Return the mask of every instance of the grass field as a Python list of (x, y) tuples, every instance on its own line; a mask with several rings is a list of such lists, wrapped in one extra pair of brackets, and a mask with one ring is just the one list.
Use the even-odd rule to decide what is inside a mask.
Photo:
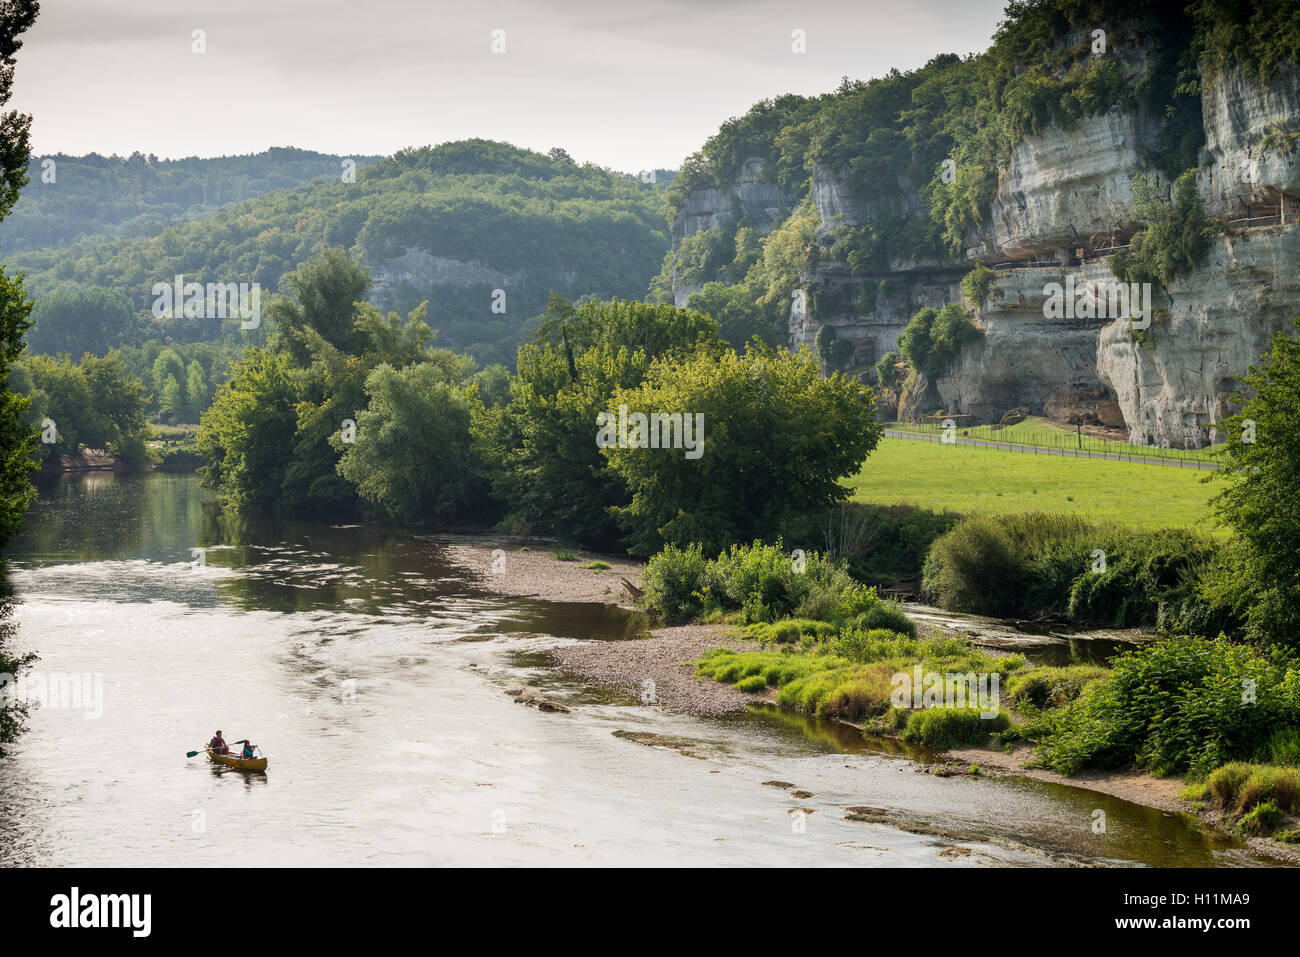
[(934, 510), (991, 514), (1031, 511), (1074, 512), (1095, 520), (1111, 520), (1142, 527), (1196, 527), (1215, 532), (1209, 500), (1222, 486), (1219, 482), (1203, 483), (1210, 471), (1097, 459), (1084, 459), (885, 437), (866, 462), (861, 472), (846, 483), (853, 491), (853, 500), (878, 504), (910, 504)]
[[(985, 425), (959, 428), (957, 434), (964, 438), (1033, 447), (1059, 449), (1074, 451), (1080, 449), (1135, 458), (1181, 459), (1209, 464), (1218, 462), (1213, 449), (1168, 449), (1131, 444), (1127, 442), (1105, 439), (1090, 435), (1077, 436), (1073, 427), (1065, 426), (1040, 416), (1031, 416), (1016, 424), (1002, 428)], [(896, 431), (935, 435), (941, 434), (941, 427), (935, 423), (888, 423), (887, 428)]]

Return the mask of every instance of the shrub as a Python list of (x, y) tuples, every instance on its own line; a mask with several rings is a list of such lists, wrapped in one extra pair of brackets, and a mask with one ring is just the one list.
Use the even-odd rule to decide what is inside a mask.
[(1239, 820), (1238, 825), (1242, 832), (1251, 835), (1261, 836), (1270, 834), (1275, 831), (1285, 818), (1284, 812), (1275, 804), (1271, 801), (1262, 801), (1256, 805)]
[(996, 614), (1018, 604), (1020, 569), (1005, 528), (996, 520), (985, 517), (975, 517), (959, 523), (932, 545), (924, 566), (922, 590), (941, 606), (951, 610), (980, 614)]
[(1253, 766), (1245, 762), (1232, 762), (1218, 768), (1209, 775), (1205, 783), (1206, 792), (1219, 808), (1226, 810), (1235, 808), (1238, 804), (1241, 788), (1252, 773)]
[(1059, 614), (1077, 624), (1122, 627), (1166, 625), (1195, 628), (1195, 633), (1215, 634), (1236, 628), (1237, 621), (1226, 609), (1211, 605), (1201, 597), (1200, 579), (1218, 558), (1221, 546), (1208, 536), (1185, 530), (1133, 530), (1114, 525), (1090, 523), (1077, 516), (1042, 513), (1004, 516), (975, 516), (961, 521), (934, 542), (925, 563), (922, 590), (936, 602), (949, 609), (997, 616)]
[(776, 544), (735, 545), (712, 561), (704, 560), (700, 544), (682, 548), (669, 545), (650, 559), (645, 570), (646, 604), (670, 620), (692, 617), (708, 610), (739, 612), (746, 623), (772, 622), (793, 616), (836, 620), (844, 594), (858, 587), (846, 570), (812, 551), (806, 555), (800, 571), (779, 539)]
[(1292, 727), (1278, 728), (1269, 738), (1268, 749), (1268, 759), (1272, 764), (1288, 766), (1300, 766), (1300, 728)]
[(990, 734), (1006, 729), (1010, 723), (1006, 715), (1000, 712), (992, 718), (983, 718), (980, 710), (968, 708), (930, 708), (911, 712), (901, 736), (904, 741), (921, 744), (939, 751), (965, 745), (977, 745), (986, 742)]
[(799, 618), (790, 618), (767, 624), (754, 624), (744, 629), (747, 635), (760, 641), (778, 644), (790, 644), (799, 642), (800, 638), (807, 635), (817, 639), (834, 635), (836, 631), (835, 627), (825, 622)]
[(961, 280), (961, 290), (966, 299), (978, 308), (982, 308), (989, 296), (998, 291), (994, 283), (996, 276), (995, 272), (983, 263), (978, 263)]
[(1239, 789), (1237, 811), (1243, 813), (1266, 801), (1272, 803), (1290, 813), (1300, 813), (1300, 771), (1290, 768), (1278, 768), (1262, 764), (1254, 768)]
[(1105, 667), (1088, 665), (1074, 665), (1061, 667), (1036, 667), (1013, 676), (1009, 681), (1007, 689), (1010, 700), (1017, 705), (1030, 705), (1039, 709), (1062, 706), (1075, 699), (1093, 682), (1104, 678), (1110, 673)]
[(885, 629), (915, 638), (916, 633), (915, 623), (903, 612), (901, 603), (891, 600), (879, 602), (857, 618), (856, 626), (863, 629)]
[[(1030, 731), (1041, 740), (1035, 760), (1068, 775), (1087, 765), (1114, 767), (1134, 761), (1158, 775), (1186, 771), (1198, 776), (1230, 761), (1257, 759), (1266, 755), (1271, 735), (1277, 728), (1300, 725), (1300, 671), (1225, 639), (1182, 637), (1163, 639), (1146, 648), (1120, 655), (1112, 663), (1112, 671), (1069, 705), (1045, 713)], [(1243, 692), (1253, 688), (1253, 698)]]
[(646, 605), (670, 621), (692, 618), (703, 610), (708, 562), (703, 558), (701, 546), (695, 545), (682, 549), (670, 544), (648, 560), (643, 578)]

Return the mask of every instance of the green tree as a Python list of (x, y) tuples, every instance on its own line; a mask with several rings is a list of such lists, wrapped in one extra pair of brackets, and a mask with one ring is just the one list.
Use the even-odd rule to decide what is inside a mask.
[(535, 526), (591, 543), (613, 545), (619, 537), (610, 509), (627, 501), (621, 478), (611, 470), (595, 443), (595, 417), (617, 388), (637, 386), (651, 362), (661, 355), (720, 350), (716, 322), (706, 315), (668, 305), (616, 300), (571, 306), (556, 301), (551, 312), (558, 320), (540, 341), (521, 347), (509, 405), (494, 409), (476, 404), (474, 427), (477, 451), (486, 465), (495, 496), (516, 515)]
[(448, 382), (444, 370), (429, 362), (398, 370), (384, 363), (368, 375), (364, 387), (370, 402), (357, 418), (355, 442), (349, 443), (338, 433), (329, 440), (340, 454), (338, 473), (356, 486), (361, 497), (382, 507), (389, 516), (408, 525), (429, 525), (452, 518), (475, 498), (477, 472), (470, 454), (470, 406), (455, 381)]
[(89, 445), (92, 441), (133, 465), (143, 464), (147, 457), (145, 451), (145, 436), (148, 430), (145, 413), (146, 397), (143, 383), (130, 374), (119, 353), (114, 350), (102, 357), (85, 354), (78, 368), (86, 381), (91, 400), (90, 414), (95, 424), (93, 435), (85, 439)]
[(203, 417), (196, 439), (199, 453), (206, 463), (199, 471), (205, 485), (217, 490), (221, 501), (233, 506), (272, 509), (278, 504), (289, 459), (285, 451), (292, 448), (297, 428), (296, 393), (293, 387), (288, 356), (255, 348), (237, 365), (230, 380), (218, 390), (213, 403)]
[(600, 411), (617, 414), (621, 405), (633, 412), (702, 416), (702, 455), (688, 458), (687, 449), (630, 447), (636, 438), (630, 429), (628, 447), (607, 446), (602, 451), (631, 494), (631, 503), (613, 509), (633, 554), (652, 554), (664, 545), (701, 543), (709, 555), (736, 543), (775, 537), (790, 521), (845, 499), (848, 493), (839, 480), (855, 473), (878, 442), (882, 428), (874, 422), (870, 389), (840, 375), (823, 378), (810, 355), (754, 348), (741, 355), (729, 350), (720, 357), (704, 353), (663, 356), (650, 367), (640, 385), (619, 389)]
[(199, 421), (202, 411), (207, 407), (209, 395), (206, 375), (201, 364), (196, 359), (190, 361), (186, 368), (186, 382), (185, 386), (187, 421), (194, 422)]
[(131, 307), (122, 291), (88, 288), (60, 289), (41, 297), (32, 313), (32, 326), (25, 337), (29, 351), (51, 354), (62, 352), (77, 354), (83, 351), (101, 355), (133, 335)]
[(956, 359), (964, 345), (979, 338), (980, 332), (971, 320), (969, 313), (958, 304), (951, 302), (938, 311), (927, 306), (916, 313), (898, 339), (899, 349), (913, 369), (935, 376), (942, 375), (949, 363)]
[(1244, 380), (1251, 394), (1238, 415), (1222, 423), (1226, 438), (1222, 468), (1213, 476), (1228, 483), (1213, 501), (1219, 516), (1234, 532), (1230, 561), (1211, 588), (1219, 600), (1232, 606), (1245, 618), (1250, 634), (1258, 641), (1293, 646), (1300, 645), (1300, 502), (1294, 492), (1300, 485), (1300, 394), (1300, 339), (1278, 334), (1261, 367), (1251, 370)]
[(266, 309), (274, 325), (273, 348), (287, 350), (297, 365), (306, 365), (310, 360), (304, 336), (307, 328), (312, 329), (329, 344), (344, 351), (353, 348), (356, 304), (364, 298), (371, 285), (368, 271), (339, 247), (326, 247), (319, 255), (283, 277), (281, 283), (293, 296), (276, 296)]
[[(28, 477), (35, 464), (36, 438), (28, 423), (29, 400), (5, 388), (0, 394), (0, 546), (5, 545), (21, 526), (26, 509), (36, 493)], [(8, 216), (25, 184), (29, 146), (30, 116), (11, 110), (0, 114), (0, 221)], [(9, 276), (0, 266), (0, 383), (7, 383), (10, 367), (23, 349), (23, 337), (28, 328), (32, 306), (24, 291), (21, 276)], [(16, 53), (21, 47), (20, 35), (31, 27), (40, 8), (35, 0), (12, 0), (0, 7), (0, 108), (11, 98)], [(0, 721), (8, 710), (0, 707)], [(8, 733), (0, 733), (0, 741), (7, 737)]]
[(1221, 228), (1220, 224), (1207, 225), (1197, 191), (1196, 170), (1187, 170), (1174, 181), (1171, 200), (1166, 200), (1159, 185), (1151, 178), (1141, 177), (1136, 181), (1134, 218), (1145, 223), (1145, 227), (1132, 238), (1129, 249), (1119, 250), (1112, 259), (1112, 271), (1117, 278), (1127, 282), (1148, 282), (1164, 289), (1176, 277), (1189, 271), (1202, 262), (1208, 253), (1211, 237)]

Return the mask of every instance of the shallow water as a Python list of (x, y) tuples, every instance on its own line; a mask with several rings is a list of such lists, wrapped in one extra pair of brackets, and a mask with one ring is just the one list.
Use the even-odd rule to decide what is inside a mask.
[[(0, 865), (677, 864), (828, 865), (1136, 864), (1193, 866), (1261, 863), (1238, 844), (1192, 821), (1077, 789), (1018, 780), (923, 775), (903, 745), (771, 708), (711, 720), (670, 714), (558, 675), (546, 666), (542, 650), (563, 640), (624, 640), (640, 626), (633, 615), (600, 605), (544, 603), (484, 595), (444, 561), (436, 543), (366, 527), (222, 519), (190, 475), (154, 474), (127, 477), (93, 474), (44, 487), (22, 538), (9, 552), (18, 648), (39, 651), (38, 672), (102, 675), (102, 717), (86, 717), (93, 708), (40, 708), (0, 771)], [(252, 736), (271, 760), (267, 775), (244, 775), (185, 758), (220, 726), (229, 740)], [(573, 709), (545, 714), (514, 702), (504, 691), (523, 686)], [(850, 806), (882, 808), (889, 824), (845, 821)], [(613, 735), (616, 730), (658, 735), (665, 748)], [(813, 794), (801, 800), (769, 780), (786, 781)], [(1106, 811), (1106, 832), (1092, 833), (1096, 810)]]

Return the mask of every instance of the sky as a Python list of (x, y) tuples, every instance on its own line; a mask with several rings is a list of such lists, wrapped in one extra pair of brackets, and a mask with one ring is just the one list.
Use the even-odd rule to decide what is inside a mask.
[[(834, 90), (843, 75), (866, 80), (895, 68), (912, 70), (940, 52), (973, 53), (986, 48), (1006, 0), (521, 0), (220, 0), (42, 0), (40, 15), (18, 54), (12, 107), (33, 114), (32, 153), (151, 153), (168, 158), (252, 153), (274, 146), (291, 146), (343, 155), (390, 154), (398, 149), (473, 137), (503, 140), (542, 152), (560, 146), (576, 159), (628, 172), (676, 167), (727, 119), (742, 114), (760, 99), (791, 92), (812, 95)], [(197, 29), (206, 52), (195, 52)], [(806, 52), (795, 53), (798, 30)]]

